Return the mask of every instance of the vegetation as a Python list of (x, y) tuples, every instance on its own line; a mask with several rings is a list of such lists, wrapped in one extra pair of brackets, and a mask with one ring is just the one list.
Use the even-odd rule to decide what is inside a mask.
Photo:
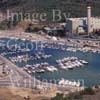
[(94, 1), (96, 0), (5, 0), (7, 1), (2, 4), (4, 5), (0, 7), (2, 9), (10, 9), (14, 8), (12, 9), (16, 11), (20, 10), (21, 12), (21, 10), (25, 12), (26, 11), (37, 11), (42, 12), (40, 11), (44, 12), (42, 11), (50, 12), (51, 9), (61, 9), (63, 13), (64, 12), (69, 13), (74, 17), (82, 16), (86, 16), (86, 6), (89, 4), (93, 6), (93, 15), (96, 16), (100, 15), (100, 8), (99, 4), (100, 6), (100, 1), (98, 0)]
[(62, 94), (57, 93), (59, 94), (55, 95), (57, 96), (51, 99), (52, 100), (82, 100), (82, 96), (78, 93), (74, 93), (76, 94), (72, 93), (68, 96), (64, 97), (64, 95)]
[(24, 100), (31, 100), (30, 96), (26, 96), (28, 97), (24, 97)]
[[(86, 14), (86, 7), (88, 4), (92, 5), (92, 9), (93, 13), (92, 11), (93, 16), (100, 16), (100, 1), (98, 0), (94, 1), (96, 0), (4, 0), (0, 1), (0, 10), (4, 12), (6, 12), (7, 9), (10, 9), (12, 11), (17, 12), (15, 11), (20, 12), (26, 13), (28, 12), (32, 13), (35, 12), (42, 13), (40, 12), (44, 13), (43, 12), (47, 13), (48, 16), (47, 21), (47, 22), (51, 22), (52, 14), (51, 14), (53, 9), (57, 9), (61, 10), (62, 13), (64, 13), (66, 13), (66, 16), (69, 17), (82, 17), (86, 16), (87, 12)], [(10, 22), (6, 22), (5, 20), (5, 25), (3, 21), (3, 27), (1, 23), (0, 27), (2, 29), (12, 28), (10, 26)], [(15, 27), (18, 23), (18, 21), (15, 20), (14, 25)], [(62, 21), (66, 19), (64, 18), (63, 17), (64, 17), (63, 14), (62, 15), (62, 19), (60, 20)], [(1, 2), (4, 1), (6, 2)]]
[[(95, 95), (96, 91), (90, 87), (86, 88), (82, 91), (74, 93), (70, 93), (70, 94), (65, 96), (62, 94), (57, 93), (55, 97), (50, 99), (51, 100), (83, 100), (85, 94), (86, 95)], [(94, 88), (99, 89), (99, 87), (97, 86)], [(48, 99), (43, 99), (46, 100)], [(99, 92), (99, 91), (98, 90), (98, 92)]]
[(30, 23), (26, 29), (25, 28), (25, 32), (33, 33), (34, 32), (38, 32), (40, 29), (38, 27), (34, 27), (34, 25)]
[(82, 91), (81, 92), (82, 95), (94, 95), (95, 93), (95, 92), (91, 87), (87, 87), (89, 88), (86, 88)]
[(96, 89), (99, 89), (99, 86), (95, 86)]

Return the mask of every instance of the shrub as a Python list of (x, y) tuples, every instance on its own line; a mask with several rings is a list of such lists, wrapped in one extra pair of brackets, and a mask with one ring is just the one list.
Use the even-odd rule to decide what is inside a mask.
[(82, 95), (94, 95), (95, 93), (95, 92), (92, 88), (88, 87), (90, 88), (86, 88), (82, 91), (81, 92)]
[(95, 86), (96, 89), (99, 89), (99, 86)]
[(50, 100), (63, 100), (63, 94), (56, 93), (58, 94), (53, 98)]

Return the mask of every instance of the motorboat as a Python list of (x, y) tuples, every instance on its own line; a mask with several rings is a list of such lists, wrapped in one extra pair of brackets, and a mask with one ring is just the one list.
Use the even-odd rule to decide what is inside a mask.
[(80, 82), (73, 81), (67, 80), (66, 81), (63, 77), (59, 82), (58, 85), (67, 86), (76, 87), (80, 87), (81, 86)]
[(61, 79), (58, 84), (61, 85), (63, 85), (65, 83), (65, 79)]
[(84, 66), (84, 64), (85, 64), (89, 63), (84, 60), (81, 60), (76, 57), (66, 57), (68, 58), (64, 58), (62, 59), (56, 60), (56, 62), (61, 69), (65, 70), (66, 69), (70, 69), (71, 70), (75, 68), (78, 68)]
[(84, 64), (88, 64), (88, 62), (84, 60), (80, 60), (80, 62)]

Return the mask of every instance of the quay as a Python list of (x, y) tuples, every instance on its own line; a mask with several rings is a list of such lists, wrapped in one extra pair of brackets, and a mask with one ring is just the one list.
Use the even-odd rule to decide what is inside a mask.
[(89, 46), (90, 47), (94, 47), (100, 49), (100, 40), (96, 40), (84, 39), (80, 39), (82, 40), (78, 39), (67, 38), (61, 39), (62, 38), (58, 39), (53, 39), (53, 37), (47, 36), (49, 35), (44, 36), (37, 34), (32, 34), (28, 33), (18, 30), (15, 30), (11, 31), (1, 31), (0, 34), (0, 38), (12, 38), (25, 40), (34, 41), (39, 41), (48, 42), (63, 43), (68, 45), (81, 47), (85, 45)]

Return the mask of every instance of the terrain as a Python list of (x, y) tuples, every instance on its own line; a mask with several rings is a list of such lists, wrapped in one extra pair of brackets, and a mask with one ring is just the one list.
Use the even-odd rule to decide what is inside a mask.
[(0, 6), (1, 4), (0, 9), (3, 10), (10, 9), (14, 11), (24, 11), (22, 12), (29, 11), (37, 11), (41, 12), (44, 11), (48, 12), (52, 9), (61, 9), (62, 11), (63, 12), (70, 13), (72, 17), (75, 17), (86, 16), (86, 7), (87, 5), (91, 5), (92, 6), (93, 14), (92, 12), (93, 16), (99, 16), (100, 14), (100, 1), (98, 0), (0, 0)]
[(42, 92), (38, 90), (24, 88), (20, 88), (10, 87), (0, 87), (0, 100), (26, 100), (25, 97), (26, 99), (29, 95), (30, 100), (40, 100), (53, 97), (56, 95), (55, 91), (50, 91), (46, 93), (47, 92)]

